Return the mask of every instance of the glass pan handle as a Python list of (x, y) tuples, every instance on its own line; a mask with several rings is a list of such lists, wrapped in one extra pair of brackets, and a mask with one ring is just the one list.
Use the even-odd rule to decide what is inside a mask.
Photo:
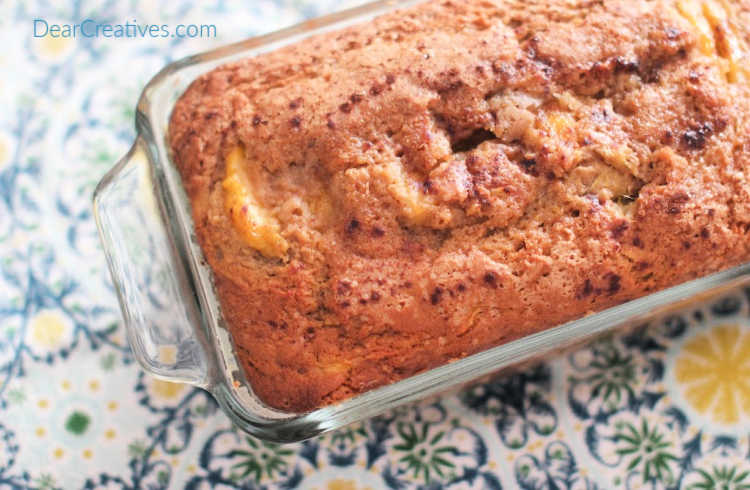
[(209, 365), (200, 328), (201, 317), (189, 275), (175, 247), (159, 185), (155, 177), (145, 142), (139, 135), (130, 150), (100, 182), (94, 194), (94, 214), (112, 278), (116, 289), (127, 332), (127, 336), (135, 357), (145, 370), (156, 376), (170, 381), (187, 383), (204, 388), (210, 384)]

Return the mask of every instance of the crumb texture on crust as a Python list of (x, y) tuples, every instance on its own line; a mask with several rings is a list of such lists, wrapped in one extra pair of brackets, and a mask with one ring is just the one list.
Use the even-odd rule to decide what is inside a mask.
[(197, 237), (215, 276), (216, 288), (242, 364), (255, 392), (272, 407), (296, 411), (312, 409), (671, 285), (742, 263), (750, 258), (750, 0), (433, 0), (351, 28), (321, 35), (274, 52), (222, 66), (198, 78), (178, 101), (171, 117), (170, 144), (191, 202)]

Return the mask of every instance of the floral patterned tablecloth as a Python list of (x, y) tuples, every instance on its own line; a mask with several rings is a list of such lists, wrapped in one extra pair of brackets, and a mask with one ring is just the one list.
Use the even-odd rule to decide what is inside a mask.
[[(342, 7), (341, 2), (304, 0), (162, 2), (114, 0), (55, 2), (47, 0), (1, 0), (0, 5), (0, 365), (0, 488), (302, 488), (334, 490), (396, 488), (723, 488), (750, 489), (750, 290), (737, 290), (712, 303), (697, 305), (658, 324), (616, 336), (529, 370), (438, 401), (425, 402), (307, 442), (281, 446), (262, 442), (237, 432), (205, 392), (145, 376), (130, 356), (91, 214), (90, 197), (96, 182), (134, 140), (133, 109), (141, 88), (156, 71), (171, 60)], [(57, 39), (32, 37), (34, 18), (72, 24), (88, 18), (109, 22), (216, 24), (217, 39)]]

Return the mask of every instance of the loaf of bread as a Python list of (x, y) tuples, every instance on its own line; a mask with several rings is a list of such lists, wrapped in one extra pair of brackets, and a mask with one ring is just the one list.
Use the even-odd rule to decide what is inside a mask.
[(433, 0), (384, 15), (369, 23), (314, 37), (276, 51), (222, 66), (196, 79), (176, 104), (171, 119), (169, 142), (191, 203), (197, 237), (214, 277), (222, 308), (251, 388), (270, 406), (298, 412), (322, 406), (613, 305), (750, 260), (750, 0)]

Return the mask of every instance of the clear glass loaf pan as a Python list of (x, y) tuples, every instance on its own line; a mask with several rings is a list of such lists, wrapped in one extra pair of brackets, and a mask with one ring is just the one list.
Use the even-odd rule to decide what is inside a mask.
[(321, 32), (364, 21), (389, 10), (413, 4), (421, 0), (384, 0), (308, 22), (284, 30), (200, 54), (169, 64), (147, 84), (138, 102), (136, 116), (137, 137), (131, 149), (100, 182), (94, 194), (95, 216), (134, 355), (147, 372), (170, 381), (188, 383), (210, 391), (235, 424), (254, 436), (275, 441), (297, 441), (374, 416), (397, 406), (481, 380), (500, 371), (579, 344), (615, 328), (639, 324), (665, 313), (698, 296), (711, 296), (742, 283), (750, 283), (750, 264), (686, 283), (471, 356), (309, 413), (287, 413), (268, 407), (255, 396), (235, 358), (231, 337), (225, 326), (212, 283), (211, 272), (204, 261), (193, 231), (190, 206), (182, 188), (180, 177), (171, 162), (166, 142), (167, 123), (174, 103), (192, 80), (220, 64), (270, 51)]

